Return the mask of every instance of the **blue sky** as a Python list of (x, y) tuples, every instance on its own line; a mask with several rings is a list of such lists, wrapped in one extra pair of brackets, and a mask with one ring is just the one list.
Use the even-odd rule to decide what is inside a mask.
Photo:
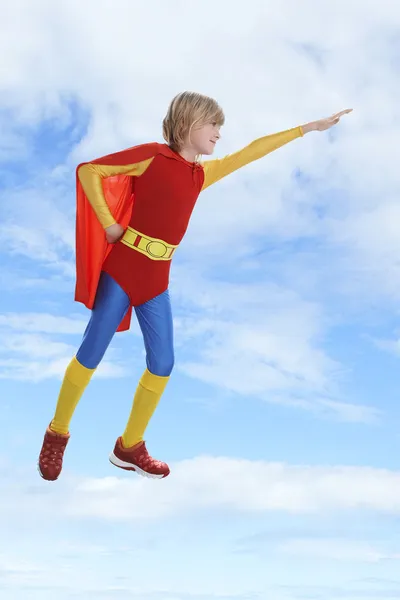
[[(85, 2), (35, 2), (35, 9), (22, 0), (9, 5), (0, 25), (0, 50), (7, 59), (0, 78), (0, 408), (0, 592), (8, 600), (94, 598), (133, 600), (394, 600), (400, 596), (398, 522), (400, 511), (400, 412), (398, 400), (400, 362), (399, 177), (397, 145), (400, 132), (396, 115), (399, 10), (390, 3), (335, 2), (282, 2), (193, 3)], [(199, 199), (186, 236), (173, 262), (171, 283), (176, 345), (176, 368), (146, 435), (150, 453), (171, 465), (171, 476), (162, 481), (149, 481), (115, 469), (107, 460), (116, 438), (123, 431), (145, 358), (138, 326), (116, 336), (73, 418), (63, 474), (55, 484), (42, 481), (35, 467), (45, 429), (52, 416), (65, 367), (78, 348), (90, 312), (74, 301), (75, 166), (80, 162), (145, 141), (161, 141), (161, 122), (171, 98), (183, 89), (195, 89), (219, 99), (227, 118), (215, 156), (227, 155), (256, 138), (353, 108), (332, 131), (308, 134), (212, 186)]]

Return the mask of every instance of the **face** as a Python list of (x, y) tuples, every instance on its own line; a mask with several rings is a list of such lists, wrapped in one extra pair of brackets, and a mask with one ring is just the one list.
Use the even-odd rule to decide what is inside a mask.
[(215, 122), (211, 122), (198, 126), (194, 126), (191, 132), (190, 139), (191, 145), (197, 154), (210, 155), (213, 153), (215, 146), (220, 137), (220, 126)]

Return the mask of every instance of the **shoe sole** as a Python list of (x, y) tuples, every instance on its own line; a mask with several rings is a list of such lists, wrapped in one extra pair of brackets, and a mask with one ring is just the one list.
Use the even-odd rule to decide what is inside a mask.
[[(111, 453), (109, 457), (110, 462), (115, 466), (121, 468), (125, 470), (133, 471), (144, 477), (149, 478), (158, 479), (165, 478), (170, 473), (164, 474), (152, 474), (148, 473), (136, 466), (135, 467), (130, 463), (123, 461), (116, 457), (114, 453)], [(40, 468), (39, 463), (37, 467), (38, 472), (42, 479), (46, 481), (57, 481), (58, 477), (54, 479), (50, 479), (44, 476)]]
[(120, 459), (112, 452), (109, 456), (109, 461), (115, 466), (129, 471), (133, 471), (144, 477), (148, 478), (157, 479), (165, 478), (169, 473), (165, 474), (151, 474), (141, 469), (137, 466), (132, 465), (132, 463), (127, 462)]

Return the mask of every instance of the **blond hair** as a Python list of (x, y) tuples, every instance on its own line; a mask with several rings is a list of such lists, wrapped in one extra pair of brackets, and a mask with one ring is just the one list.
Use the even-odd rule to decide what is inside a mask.
[(163, 136), (168, 145), (175, 151), (181, 150), (194, 125), (198, 124), (202, 125), (208, 122), (215, 122), (222, 126), (226, 120), (223, 111), (217, 102), (212, 98), (198, 93), (185, 91), (175, 96), (169, 105), (167, 113), (163, 121)]

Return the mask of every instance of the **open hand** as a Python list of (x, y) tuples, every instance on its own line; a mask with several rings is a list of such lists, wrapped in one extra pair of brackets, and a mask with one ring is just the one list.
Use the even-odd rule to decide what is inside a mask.
[(351, 113), (353, 109), (346, 109), (334, 114), (330, 117), (318, 120), (314, 122), (315, 130), (319, 131), (323, 131), (328, 129), (339, 122), (340, 118), (345, 114)]
[(345, 109), (327, 118), (322, 119), (308, 123), (302, 126), (303, 133), (305, 134), (312, 131), (323, 131), (328, 129), (339, 122), (340, 118), (345, 114), (351, 113), (353, 109)]
[(122, 237), (124, 233), (124, 229), (120, 224), (116, 223), (105, 229), (106, 238), (108, 243), (112, 244), (117, 242)]

